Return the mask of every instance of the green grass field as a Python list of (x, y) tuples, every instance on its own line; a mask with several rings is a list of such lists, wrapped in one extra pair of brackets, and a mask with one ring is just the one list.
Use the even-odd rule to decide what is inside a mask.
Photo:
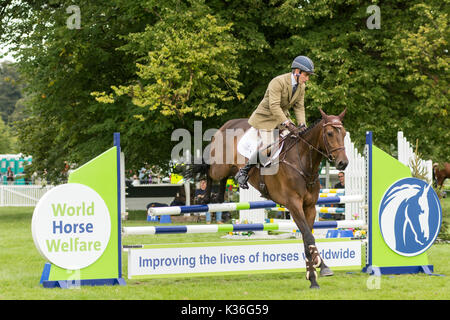
[[(382, 276), (377, 287), (373, 289), (373, 278), (359, 272), (348, 273), (344, 271), (336, 271), (333, 277), (318, 279), (322, 290), (309, 290), (309, 281), (305, 281), (305, 273), (283, 273), (186, 278), (149, 280), (126, 280), (127, 286), (83, 287), (71, 290), (51, 289), (44, 289), (39, 284), (42, 268), (45, 262), (36, 249), (31, 236), (31, 220), (33, 208), (10, 208), (0, 208), (0, 300), (11, 299), (77, 300), (92, 299), (123, 300), (128, 299), (153, 300), (262, 300), (329, 299), (333, 300), (348, 299), (396, 299), (400, 300), (423, 299), (450, 299), (450, 243), (437, 243), (428, 251), (430, 263), (434, 265), (436, 273), (447, 276), (428, 276), (424, 274)], [(124, 239), (124, 244), (213, 241), (223, 240), (219, 234), (189, 234), (187, 235), (160, 235), (152, 237), (129, 237)], [(443, 199), (444, 220), (450, 223), (450, 198)], [(124, 225), (144, 225), (145, 221), (127, 221)], [(124, 278), (126, 275), (126, 253), (124, 253)]]

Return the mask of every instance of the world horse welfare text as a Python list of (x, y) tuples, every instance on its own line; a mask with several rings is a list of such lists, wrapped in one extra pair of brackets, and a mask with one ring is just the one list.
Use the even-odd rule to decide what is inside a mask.
[[(62, 252), (85, 251), (101, 251), (102, 246), (100, 241), (84, 241), (77, 237), (70, 237), (66, 239), (46, 239), (47, 248), (49, 252), (57, 252), (62, 251)], [(94, 216), (94, 201), (88, 206), (84, 201), (78, 206), (69, 206), (65, 203), (51, 204), (53, 217), (65, 217)], [(52, 234), (56, 235), (59, 234), (85, 234), (87, 233), (92, 234), (94, 231), (94, 227), (93, 223), (65, 223), (61, 220), (57, 221), (52, 221)]]

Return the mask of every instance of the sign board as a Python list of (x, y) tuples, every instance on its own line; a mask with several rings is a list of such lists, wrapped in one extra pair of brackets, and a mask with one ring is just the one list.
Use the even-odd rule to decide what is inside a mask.
[[(143, 278), (197, 276), (219, 274), (260, 273), (275, 272), (304, 271), (305, 266), (304, 245), (298, 240), (250, 241), (239, 241), (212, 243), (201, 243), (158, 245), (146, 245), (141, 249), (128, 249), (128, 279)], [(317, 245), (319, 252), (326, 262), (328, 266), (334, 269), (361, 270), (361, 241), (357, 240), (339, 239), (339, 241), (322, 241), (318, 240)]]
[(372, 144), (372, 136), (367, 134), (368, 156), (369, 161), (368, 165), (369, 173), (368, 177), (369, 203), (369, 236), (367, 262), (365, 270), (376, 268), (382, 274), (412, 273), (433, 271), (433, 266), (429, 264), (426, 251), (432, 244), (438, 235), (442, 218), (442, 209), (437, 195), (432, 188), (424, 181), (411, 177), (411, 169)]
[(58, 186), (47, 192), (39, 201), (33, 214), (32, 223), (32, 232), (35, 243), (38, 250), (49, 263), (45, 264), (40, 283), (45, 287), (61, 287), (66, 288), (70, 286), (87, 285), (125, 284), (122, 278), (121, 261), (120, 191), (119, 184), (120, 145), (118, 140), (115, 147), (108, 150), (72, 172), (69, 177), (68, 184)]

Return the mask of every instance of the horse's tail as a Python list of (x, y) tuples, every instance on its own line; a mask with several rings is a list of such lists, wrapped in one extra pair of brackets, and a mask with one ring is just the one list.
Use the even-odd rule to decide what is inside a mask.
[(194, 178), (198, 176), (202, 177), (206, 177), (207, 176), (210, 165), (205, 163), (200, 163), (202, 164), (194, 164), (188, 165), (186, 169), (184, 171), (183, 176), (185, 179), (189, 179)]

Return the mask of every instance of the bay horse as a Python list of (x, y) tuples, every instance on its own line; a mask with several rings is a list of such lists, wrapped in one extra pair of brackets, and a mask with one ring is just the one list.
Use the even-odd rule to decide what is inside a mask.
[[(343, 170), (349, 165), (344, 146), (344, 139), (346, 131), (342, 123), (346, 110), (337, 116), (333, 115), (328, 115), (320, 109), (322, 117), (313, 125), (297, 136), (289, 134), (284, 137), (284, 147), (275, 161), (279, 168), (275, 174), (263, 175), (257, 165), (249, 171), (249, 183), (265, 197), (287, 208), (302, 234), (306, 259), (306, 279), (310, 281), (310, 288), (318, 288), (316, 268), (321, 267), (320, 276), (327, 276), (333, 275), (319, 254), (312, 231), (313, 224), (316, 216), (316, 203), (320, 192), (319, 173), (319, 165), (324, 157), (333, 162), (338, 170)], [(199, 164), (191, 166), (190, 171), (186, 173), (185, 177), (191, 177), (198, 173), (204, 173), (207, 177), (207, 185), (205, 195), (205, 204), (209, 201), (209, 197), (213, 180), (220, 181), (219, 195), (216, 202), (223, 202), (226, 182), (229, 177), (234, 177), (240, 168), (245, 165), (245, 161), (238, 161), (237, 145), (245, 131), (249, 129), (248, 119), (234, 119), (226, 122), (212, 138), (210, 146), (210, 159), (215, 159), (208, 164)], [(231, 137), (224, 133), (233, 129), (239, 133)], [(218, 158), (217, 153), (221, 154)]]
[(450, 178), (450, 163), (446, 162), (441, 166), (436, 163), (433, 166), (433, 179), (436, 185), (436, 187), (441, 188), (443, 187), (443, 184), (446, 178)]

